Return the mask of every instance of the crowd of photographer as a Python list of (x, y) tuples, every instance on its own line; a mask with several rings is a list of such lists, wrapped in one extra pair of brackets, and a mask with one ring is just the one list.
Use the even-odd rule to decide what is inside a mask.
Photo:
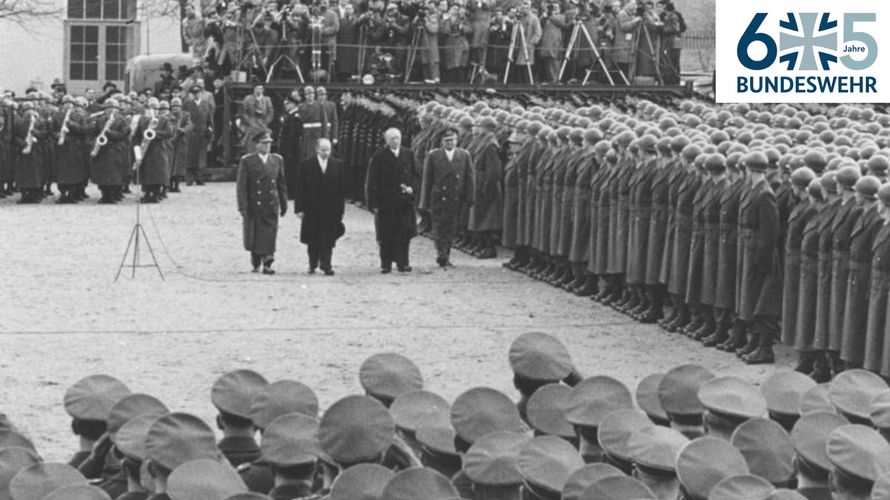
[(294, 78), (305, 82), (336, 81), (456, 83), (545, 83), (593, 81), (622, 84), (635, 80), (667, 84), (679, 83), (680, 51), (677, 40), (686, 30), (686, 21), (670, 0), (491, 0), (344, 0), (328, 5), (328, 0), (259, 0), (255, 3), (220, 0), (197, 9), (188, 5), (182, 31), (192, 53), (213, 73), (220, 75), (235, 73), (247, 80), (269, 81), (280, 78)]

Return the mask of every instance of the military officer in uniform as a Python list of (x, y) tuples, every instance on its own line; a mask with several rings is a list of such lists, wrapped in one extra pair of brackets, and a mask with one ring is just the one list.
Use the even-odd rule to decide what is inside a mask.
[(244, 248), (251, 253), (252, 272), (259, 272), (261, 263), (263, 274), (274, 274), (272, 267), (276, 245), (279, 215), (283, 217), (287, 209), (287, 184), (285, 179), (283, 159), (279, 155), (270, 153), (272, 138), (268, 132), (262, 131), (253, 136), (256, 152), (243, 156), (240, 161), (237, 177), (237, 189), (238, 209), (243, 219), (243, 236)]
[(472, 174), (473, 170), (472, 161), (468, 152), (456, 147), (458, 131), (452, 127), (447, 129), (443, 135), (441, 148), (432, 150), (426, 157), (423, 171), (420, 206), (420, 210), (430, 210), (432, 218), (434, 239), (437, 255), (436, 263), (442, 268), (451, 267), (450, 252), (461, 210), (466, 205), (472, 206), (474, 193)]

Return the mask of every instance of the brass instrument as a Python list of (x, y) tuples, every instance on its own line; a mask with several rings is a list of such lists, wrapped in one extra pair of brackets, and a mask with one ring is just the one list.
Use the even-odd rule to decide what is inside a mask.
[(37, 142), (36, 137), (34, 137), (33, 132), (36, 122), (36, 115), (32, 114), (30, 118), (30, 122), (29, 126), (25, 140), (26, 144), (22, 151), (22, 154), (30, 154), (32, 150), (33, 144)]
[(105, 146), (108, 142), (107, 133), (113, 123), (114, 119), (114, 114), (112, 113), (108, 118), (102, 130), (95, 140), (95, 144), (90, 154), (91, 157), (96, 157), (98, 154), (101, 148)]
[(141, 164), (145, 154), (152, 141), (156, 138), (156, 134), (155, 130), (159, 122), (158, 118), (156, 116), (152, 116), (147, 129), (143, 133), (143, 140), (137, 153), (137, 159), (135, 163), (135, 167), (138, 168)]
[(65, 115), (60, 132), (57, 144), (62, 147), (65, 143), (67, 134), (69, 132), (68, 125), (72, 111), (73, 110), (68, 110)]

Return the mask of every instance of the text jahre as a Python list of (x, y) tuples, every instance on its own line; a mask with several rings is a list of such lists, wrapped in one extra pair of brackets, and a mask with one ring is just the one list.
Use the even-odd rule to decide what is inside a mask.
[(844, 47), (843, 53), (864, 53), (866, 52), (866, 48), (853, 45), (848, 45)]

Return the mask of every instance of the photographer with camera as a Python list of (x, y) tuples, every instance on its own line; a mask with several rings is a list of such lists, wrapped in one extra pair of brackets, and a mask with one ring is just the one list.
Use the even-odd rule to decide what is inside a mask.
[(440, 62), (438, 37), (440, 32), (441, 15), (434, 3), (430, 1), (419, 10), (412, 22), (412, 29), (418, 34), (416, 51), (419, 58), (425, 83), (440, 83), (439, 62)]
[(515, 67), (508, 76), (510, 83), (517, 83), (528, 84), (533, 83), (530, 78), (531, 69), (535, 63), (535, 49), (542, 36), (542, 30), (540, 20), (532, 8), (530, 0), (524, 0), (522, 4), (518, 9), (514, 25), (515, 36), (510, 38), (514, 41), (512, 52), (507, 58), (513, 60)]
[(614, 40), (612, 53), (613, 61), (624, 74), (628, 75), (636, 54), (634, 44), (636, 30), (643, 20), (639, 11), (638, 5), (634, 1), (630, 1), (623, 9), (617, 11), (614, 23)]
[(509, 13), (505, 13), (502, 7), (495, 6), (492, 15), (489, 26), (487, 57), (487, 62), (485, 66), (488, 71), (496, 75), (503, 75), (508, 58), (508, 51), (516, 12), (513, 8)]
[(471, 66), (475, 68), (474, 73), (484, 71), (486, 64), (486, 55), (489, 44), (489, 36), (492, 17), (491, 0), (471, 0), (468, 5), (469, 21), (472, 32), (470, 36), (470, 49), (469, 62)]
[(658, 35), (663, 24), (656, 13), (654, 4), (651, 0), (647, 0), (638, 6), (636, 13), (641, 19), (635, 38), (636, 63), (634, 76), (655, 77), (657, 82), (660, 78), (658, 71), (659, 39)]
[(680, 83), (680, 72), (681, 50), (678, 46), (676, 39), (682, 35), (686, 30), (685, 20), (680, 12), (676, 10), (674, 3), (670, 0), (659, 0), (658, 4), (659, 16), (662, 24), (659, 31), (661, 43), (660, 70), (664, 85), (676, 85)]
[(557, 2), (551, 2), (544, 5), (541, 20), (541, 38), (539, 48), (539, 55), (541, 59), (538, 78), (543, 82), (555, 83), (559, 81), (560, 64), (565, 44), (563, 37), (563, 30), (566, 26), (565, 17), (561, 12), (561, 5)]
[(469, 47), (468, 36), (473, 32), (466, 15), (466, 9), (457, 5), (452, 5), (442, 17), (441, 31), (444, 32), (444, 46), (442, 51), (443, 63), (445, 70), (445, 76), (444, 81), (448, 83), (467, 83), (467, 68), (469, 61)]
[(394, 72), (398, 72), (402, 71), (404, 62), (407, 40), (406, 40), (410, 27), (409, 19), (399, 11), (399, 7), (396, 3), (392, 2), (386, 6), (383, 19), (383, 37), (382, 41), (384, 57), (388, 53), (390, 57), (390, 66)]
[(348, 82), (352, 75), (362, 76), (363, 68), (358, 68), (362, 29), (364, 25), (360, 20), (360, 16), (356, 16), (352, 3), (348, 2), (342, 6), (337, 39), (338, 52), (335, 64), (335, 74), (337, 82)]

